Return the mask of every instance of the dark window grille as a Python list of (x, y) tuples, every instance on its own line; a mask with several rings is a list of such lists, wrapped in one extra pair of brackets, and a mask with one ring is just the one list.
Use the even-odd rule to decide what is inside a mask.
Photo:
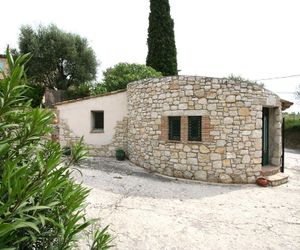
[(169, 140), (173, 140), (180, 141), (180, 135), (181, 125), (181, 121), (180, 116), (172, 116), (171, 118), (170, 116), (168, 120), (169, 124)]
[(104, 112), (102, 111), (92, 111), (93, 119), (93, 129), (99, 130), (103, 130), (104, 128)]
[(202, 117), (200, 116), (189, 116), (188, 119), (188, 140), (191, 141), (201, 141), (202, 137), (201, 133), (202, 121)]

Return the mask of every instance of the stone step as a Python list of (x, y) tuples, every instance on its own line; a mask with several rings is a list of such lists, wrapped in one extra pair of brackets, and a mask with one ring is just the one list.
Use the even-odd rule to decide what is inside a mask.
[(269, 176), (274, 175), (280, 172), (280, 167), (276, 166), (262, 166), (262, 170), (259, 172), (261, 172), (261, 176)]
[(288, 175), (284, 173), (279, 172), (281, 173), (277, 173), (273, 175), (263, 177), (269, 181), (269, 185), (275, 187), (273, 186), (278, 186), (284, 184), (288, 182)]

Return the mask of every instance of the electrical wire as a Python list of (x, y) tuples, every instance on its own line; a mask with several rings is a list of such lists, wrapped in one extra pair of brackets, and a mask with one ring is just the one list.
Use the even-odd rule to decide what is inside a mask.
[(273, 77), (261, 79), (254, 80), (257, 81), (262, 81), (273, 80), (280, 79), (289, 78), (296, 77), (300, 77), (300, 74), (297, 74), (293, 75), (283, 76), (277, 77)]

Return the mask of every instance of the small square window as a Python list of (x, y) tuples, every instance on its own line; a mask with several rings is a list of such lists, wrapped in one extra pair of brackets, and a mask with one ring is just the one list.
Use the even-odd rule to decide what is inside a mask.
[(104, 128), (104, 112), (102, 111), (94, 111), (90, 112), (92, 113), (92, 131), (95, 132), (103, 132)]
[(179, 116), (170, 116), (168, 120), (169, 126), (169, 140), (173, 140), (180, 141), (180, 137), (181, 137), (180, 133), (181, 129), (181, 117)]
[(202, 117), (200, 116), (189, 116), (188, 119), (188, 140), (191, 141), (201, 141), (202, 137), (201, 133), (202, 121)]

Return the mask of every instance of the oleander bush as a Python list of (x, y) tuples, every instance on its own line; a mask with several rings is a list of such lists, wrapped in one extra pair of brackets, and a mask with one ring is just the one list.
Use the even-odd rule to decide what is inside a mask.
[[(9, 74), (4, 75), (4, 79), (0, 81), (0, 249), (71, 249), (76, 248), (77, 242), (83, 231), (92, 224), (94, 220), (87, 220), (85, 212), (85, 199), (89, 193), (88, 189), (75, 182), (71, 175), (74, 165), (78, 164), (88, 154), (81, 140), (71, 148), (71, 157), (62, 158), (62, 149), (59, 144), (50, 140), (51, 126), (54, 115), (48, 110), (31, 107), (31, 102), (25, 95), (27, 90), (25, 68), (29, 55), (23, 55), (14, 60), (8, 49), (6, 54), (9, 67)], [(106, 229), (97, 231), (94, 241), (100, 243), (93, 249), (106, 249), (110, 247), (111, 238)]]

